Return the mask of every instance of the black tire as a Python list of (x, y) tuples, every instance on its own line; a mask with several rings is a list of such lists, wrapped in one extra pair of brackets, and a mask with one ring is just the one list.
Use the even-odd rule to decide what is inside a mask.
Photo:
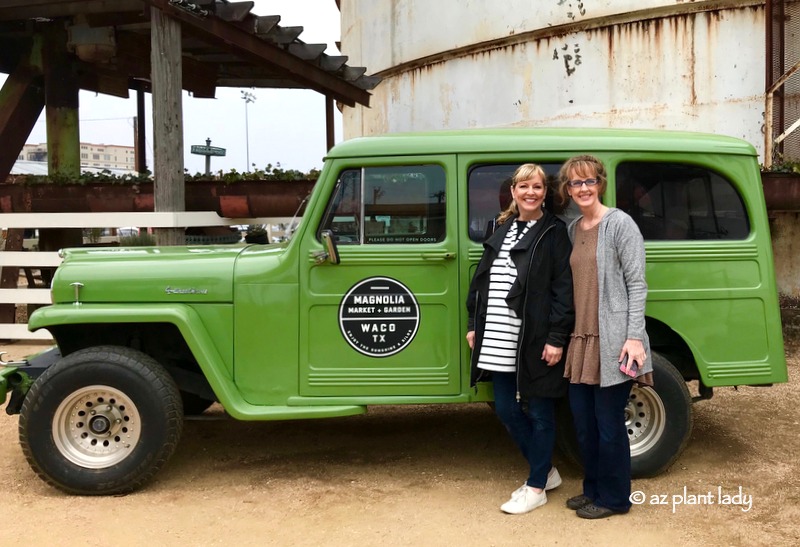
[(49, 368), (33, 384), (22, 405), (19, 423), (19, 437), (24, 455), (35, 472), (49, 484), (68, 493), (83, 495), (107, 495), (128, 493), (139, 488), (157, 473), (174, 453), (182, 432), (183, 418), (180, 394), (173, 380), (160, 364), (148, 355), (126, 347), (101, 346), (78, 351), (65, 357)]
[[(683, 377), (673, 365), (660, 354), (653, 352), (654, 388), (633, 386), (626, 411), (626, 420), (631, 448), (632, 478), (653, 477), (665, 471), (681, 454), (690, 438), (693, 422), (691, 397)], [(580, 467), (580, 455), (568, 403), (558, 406), (557, 444), (562, 454)]]

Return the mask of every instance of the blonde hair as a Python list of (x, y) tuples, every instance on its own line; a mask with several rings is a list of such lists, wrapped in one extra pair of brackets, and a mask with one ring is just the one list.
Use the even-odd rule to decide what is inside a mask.
[[(547, 189), (546, 174), (542, 167), (536, 164), (531, 163), (527, 163), (519, 166), (515, 171), (511, 178), (511, 190), (520, 182), (532, 179), (538, 175), (545, 185), (545, 192)], [(513, 197), (508, 207), (498, 215), (497, 223), (502, 224), (511, 218), (518, 215), (518, 210), (516, 202)]]
[(562, 166), (559, 172), (559, 180), (558, 195), (563, 204), (567, 204), (570, 198), (568, 191), (568, 184), (570, 171), (583, 173), (594, 172), (594, 176), (598, 182), (598, 195), (603, 196), (607, 188), (607, 176), (604, 164), (596, 157), (588, 154), (575, 156), (567, 160)]

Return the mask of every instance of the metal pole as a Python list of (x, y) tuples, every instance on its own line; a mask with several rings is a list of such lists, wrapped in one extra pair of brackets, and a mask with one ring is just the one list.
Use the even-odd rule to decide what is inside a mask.
[(248, 108), (248, 103), (255, 102), (256, 96), (252, 93), (241, 90), (241, 97), (245, 102), (245, 110), (246, 132), (246, 148), (247, 166), (244, 172), (249, 172), (250, 168), (249, 147), (249, 131)]
[[(205, 157), (205, 173), (207, 176), (210, 175), (210, 154), (206, 154)], [(211, 139), (207, 137), (206, 142), (206, 144), (209, 148), (211, 144)]]

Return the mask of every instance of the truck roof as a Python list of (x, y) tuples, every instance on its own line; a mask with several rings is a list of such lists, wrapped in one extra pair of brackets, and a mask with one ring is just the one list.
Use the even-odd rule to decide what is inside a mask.
[(474, 129), (422, 132), (394, 133), (350, 139), (334, 146), (328, 154), (327, 158), (341, 158), (354, 157), (496, 152), (522, 152), (526, 151), (584, 153), (619, 150), (632, 151), (660, 151), (671, 152), (716, 153), (757, 156), (755, 148), (742, 139), (714, 134), (676, 131), (640, 129), (581, 128), (502, 128), (498, 129)]

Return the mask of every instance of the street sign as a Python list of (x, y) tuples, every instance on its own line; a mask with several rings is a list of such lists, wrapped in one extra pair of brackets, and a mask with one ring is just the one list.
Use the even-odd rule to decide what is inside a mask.
[(204, 145), (191, 145), (191, 153), (193, 154), (209, 156), (226, 156), (226, 148), (215, 147)]

